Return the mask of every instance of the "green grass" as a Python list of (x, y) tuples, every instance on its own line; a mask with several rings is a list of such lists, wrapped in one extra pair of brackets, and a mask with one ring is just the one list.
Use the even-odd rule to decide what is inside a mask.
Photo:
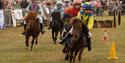
[[(11, 28), (7, 28), (0, 32), (0, 63), (68, 63), (68, 61), (64, 61), (64, 53), (63, 55), (62, 50), (63, 46), (58, 44), (54, 45), (51, 38), (51, 34), (50, 31), (46, 29), (46, 33), (42, 36), (41, 33), (38, 40), (38, 45), (35, 45), (32, 52), (30, 49), (25, 47), (25, 42), (24, 44), (25, 39), (23, 35), (21, 35), (22, 30), (23, 32), (23, 27), (16, 27), (18, 28), (9, 27)], [(97, 28), (93, 29), (92, 34), (93, 34), (92, 41), (92, 46), (93, 48), (91, 52), (88, 52), (86, 47), (82, 55), (82, 58), (81, 63), (125, 63), (125, 45), (125, 16), (123, 17), (122, 18), (122, 25), (117, 27), (118, 28), (108, 28), (107, 30), (109, 41), (105, 42), (105, 43), (100, 40), (102, 39), (104, 32), (104, 28)], [(110, 60), (106, 58), (109, 57), (110, 47), (111, 49), (111, 43), (114, 42), (115, 42), (116, 46), (116, 52), (119, 59), (115, 60)], [(100, 17), (100, 19), (105, 18), (103, 19), (108, 19), (108, 17)], [(76, 58), (76, 63), (78, 63), (77, 59)]]

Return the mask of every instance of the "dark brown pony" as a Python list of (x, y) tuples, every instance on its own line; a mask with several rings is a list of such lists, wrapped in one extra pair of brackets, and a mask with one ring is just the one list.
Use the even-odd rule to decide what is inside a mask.
[(55, 45), (56, 43), (57, 38), (59, 31), (60, 33), (60, 38), (61, 38), (63, 27), (63, 23), (61, 19), (61, 13), (59, 12), (52, 12), (52, 16), (51, 14), (52, 18), (51, 26), (52, 28), (52, 38), (54, 42)]
[(68, 51), (66, 52), (67, 54), (65, 58), (66, 59), (70, 59), (70, 63), (72, 63), (72, 59), (74, 63), (75, 61), (75, 59), (78, 53), (79, 53), (78, 57), (79, 63), (80, 63), (81, 59), (81, 56), (84, 48), (87, 47), (85, 34), (82, 32), (82, 21), (80, 19), (76, 18), (72, 18), (70, 22), (71, 26), (72, 24), (73, 29), (73, 33), (71, 39), (71, 46), (68, 46)]
[(37, 39), (40, 32), (40, 23), (38, 18), (37, 17), (37, 13), (34, 11), (29, 11), (26, 17), (25, 18), (26, 23), (27, 23), (25, 32), (25, 36), (26, 40), (25, 43), (26, 43), (26, 47), (30, 46), (29, 45), (29, 41), (30, 35), (32, 37), (31, 46), (31, 50), (32, 50), (34, 42), (35, 41), (36, 41), (35, 44), (37, 44)]

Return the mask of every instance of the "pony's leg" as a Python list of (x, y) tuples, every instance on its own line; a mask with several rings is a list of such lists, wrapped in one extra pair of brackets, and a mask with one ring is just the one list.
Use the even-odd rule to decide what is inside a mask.
[(68, 49), (68, 45), (65, 44), (65, 45), (62, 51), (63, 53), (67, 53)]
[(70, 63), (72, 63), (73, 55), (74, 49), (71, 49), (70, 52)]
[(32, 50), (35, 38), (34, 36), (31, 43), (31, 52)]
[(80, 63), (81, 59), (81, 56), (83, 51), (82, 47), (79, 51), (79, 53), (78, 57), (79, 63)]
[(52, 38), (54, 42), (54, 31), (52, 29)]
[(58, 36), (58, 32), (55, 32), (54, 44), (56, 44), (57, 36)]
[(60, 39), (62, 39), (62, 31), (64, 30), (60, 30)]
[(65, 44), (64, 48), (63, 49), (63, 53), (66, 54), (65, 59), (66, 60), (70, 59), (69, 58), (69, 56), (70, 48), (68, 47), (69, 46)]
[(37, 42), (37, 38), (36, 36), (36, 40), (35, 44), (39, 43)]
[(38, 37), (37, 35), (35, 44), (38, 44), (38, 40), (37, 42)]
[(25, 43), (27, 48), (29, 45), (29, 40), (30, 36), (26, 36), (28, 35), (25, 36), (26, 40)]
[(68, 60), (69, 58), (69, 54), (70, 50), (71, 49), (67, 48), (67, 53), (65, 57), (65, 60)]
[(76, 55), (78, 54), (79, 49), (76, 49), (74, 55), (73, 62), (75, 62)]

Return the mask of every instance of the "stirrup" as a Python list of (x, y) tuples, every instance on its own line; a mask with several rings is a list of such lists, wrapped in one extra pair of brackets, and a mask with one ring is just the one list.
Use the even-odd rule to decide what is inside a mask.
[(62, 41), (60, 42), (59, 43), (59, 44), (63, 44), (65, 42)]
[(24, 33), (20, 33), (23, 35), (25, 35), (25, 32), (22, 32)]
[(88, 46), (88, 51), (91, 51), (92, 47), (91, 49), (91, 46)]

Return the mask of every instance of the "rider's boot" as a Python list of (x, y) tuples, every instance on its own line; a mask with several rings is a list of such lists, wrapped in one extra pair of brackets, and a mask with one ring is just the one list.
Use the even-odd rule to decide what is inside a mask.
[(83, 33), (85, 33), (87, 42), (88, 51), (91, 51), (92, 47), (91, 49), (91, 32), (90, 34), (89, 30), (87, 26), (83, 24)]
[(26, 24), (24, 24), (24, 32), (21, 34), (25, 35)]
[(91, 49), (91, 38), (87, 38), (87, 43), (88, 51), (91, 51), (92, 47)]
[(43, 23), (40, 23), (40, 28), (42, 35), (45, 33), (44, 27)]

